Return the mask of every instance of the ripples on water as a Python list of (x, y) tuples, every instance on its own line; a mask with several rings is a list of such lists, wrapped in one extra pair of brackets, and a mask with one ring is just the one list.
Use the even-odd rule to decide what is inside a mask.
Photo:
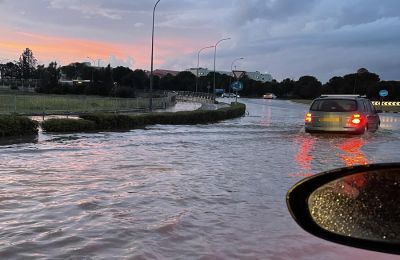
[(52, 259), (109, 259), (113, 258), (144, 259), (310, 259), (351, 259), (355, 257), (391, 257), (387, 255), (343, 247), (314, 238), (298, 228), (287, 212), (284, 197), (289, 187), (305, 176), (333, 168), (349, 165), (400, 160), (394, 148), (399, 146), (399, 116), (388, 114), (382, 116), (383, 126), (378, 132), (360, 136), (314, 135), (305, 134), (302, 128), (306, 106), (283, 101), (246, 100), (249, 116), (216, 124), (196, 126), (155, 126), (145, 129), (119, 133), (73, 134), (50, 135), (41, 133), (38, 140), (13, 145), (7, 144), (0, 147), (0, 167), (1, 171), (0, 190), (0, 258), (24, 259), (29, 258)]

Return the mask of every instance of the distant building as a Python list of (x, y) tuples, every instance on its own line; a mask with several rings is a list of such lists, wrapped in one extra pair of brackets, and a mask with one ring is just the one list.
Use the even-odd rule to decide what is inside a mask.
[[(259, 72), (260, 71), (257, 71), (253, 72), (245, 72), (245, 75), (247, 75), (247, 77), (253, 80), (263, 82), (271, 82), (273, 79), (271, 75), (267, 73), (264, 74)], [(208, 75), (211, 71), (206, 68), (198, 68), (198, 76), (204, 76)], [(234, 76), (232, 72), (222, 71), (217, 71), (217, 73), (218, 73), (230, 76)], [(186, 70), (194, 74), (195, 75), (197, 75), (197, 68), (191, 68)]]
[(61, 85), (68, 86), (74, 86), (85, 85), (89, 85), (91, 82), (91, 80), (59, 80), (59, 84)]
[[(208, 75), (211, 71), (210, 72), (207, 68), (203, 68), (199, 67), (198, 70), (198, 75), (199, 77)], [(192, 68), (185, 70), (188, 71), (192, 73), (196, 76), (197, 74), (197, 68)]]
[(266, 73), (265, 74), (258, 72), (260, 71), (256, 71), (254, 72), (246, 72), (246, 74), (249, 78), (257, 81), (266, 82), (272, 82), (273, 79), (271, 75)]

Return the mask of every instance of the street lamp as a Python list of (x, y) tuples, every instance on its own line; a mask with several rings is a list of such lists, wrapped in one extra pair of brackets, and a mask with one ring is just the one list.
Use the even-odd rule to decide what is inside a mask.
[[(234, 77), (233, 69), (233, 65), (236, 61), (245, 59), (243, 57), (239, 57), (241, 58), (238, 58), (232, 61), (231, 66), (231, 70)], [(230, 92), (230, 85), (229, 87), (229, 94)], [(230, 79), (230, 84), (231, 82), (231, 80), (232, 76)]]
[(245, 59), (242, 57), (240, 58), (238, 58), (232, 61), (231, 66), (231, 70), (233, 73), (233, 65), (236, 61)]
[[(92, 67), (91, 71), (92, 73), (92, 77), (91, 82), (92, 80), (91, 84), (93, 87), (94, 83), (94, 70)], [(92, 60), (93, 64), (93, 68), (95, 65), (95, 60), (91, 58), (88, 56), (86, 57), (91, 60)]]
[(153, 11), (152, 29), (152, 35), (151, 58), (151, 62), (150, 79), (150, 111), (152, 110), (152, 106), (153, 88), (153, 61), (154, 43), (154, 31), (155, 15), (155, 11), (157, 6), (160, 1), (161, 0), (158, 0), (154, 6)]
[(221, 42), (226, 40), (230, 40), (232, 38), (226, 38), (219, 40), (214, 46), (215, 50), (214, 48), (214, 73), (213, 88), (213, 93), (215, 96), (215, 81), (216, 67), (215, 69), (216, 63), (216, 57), (217, 45)]
[(198, 78), (199, 62), (200, 52), (205, 49), (212, 48), (214, 48), (214, 46), (207, 46), (209, 47), (205, 47), (199, 50), (198, 54), (198, 58), (196, 72), (196, 92), (198, 92)]

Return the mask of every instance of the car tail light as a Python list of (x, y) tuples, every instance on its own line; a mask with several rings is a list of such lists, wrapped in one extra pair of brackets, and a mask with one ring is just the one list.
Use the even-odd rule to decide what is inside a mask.
[(312, 122), (312, 114), (311, 113), (307, 113), (305, 117), (305, 122), (308, 123)]
[(354, 114), (352, 117), (351, 122), (354, 124), (359, 125), (361, 122), (361, 115), (359, 114)]

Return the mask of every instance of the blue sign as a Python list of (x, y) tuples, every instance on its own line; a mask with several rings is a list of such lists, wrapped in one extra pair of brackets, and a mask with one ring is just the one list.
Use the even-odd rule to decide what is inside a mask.
[(385, 97), (388, 96), (388, 91), (386, 90), (381, 90), (380, 89), (379, 94), (381, 97)]
[(243, 84), (241, 82), (237, 81), (235, 83), (234, 81), (231, 85), (231, 88), (235, 91), (241, 91), (243, 88)]

